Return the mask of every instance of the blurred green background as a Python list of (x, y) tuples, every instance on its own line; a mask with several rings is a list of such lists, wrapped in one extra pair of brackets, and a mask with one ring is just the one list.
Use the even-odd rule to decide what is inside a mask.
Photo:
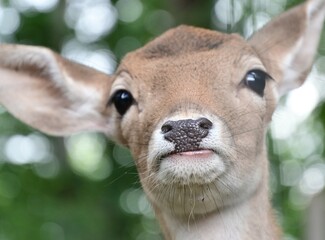
[[(14, 119), (6, 110), (0, 107), (0, 240), (59, 240), (162, 239), (151, 209), (141, 189), (136, 171), (130, 155), (124, 148), (117, 146), (99, 134), (80, 134), (65, 139), (46, 136)], [(215, 0), (167, 0), (163, 1), (135, 0), (0, 0), (0, 42), (39, 45), (48, 47), (71, 59), (99, 69), (107, 73), (112, 73), (120, 60), (126, 53), (139, 47), (171, 27), (181, 24), (188, 24), (228, 32), (236, 32), (248, 37), (255, 31), (274, 16), (302, 1), (291, 0)], [(269, 151), (271, 167), (270, 183), (278, 218), (285, 232), (284, 240), (306, 239), (310, 240), (325, 239), (325, 199), (324, 195), (325, 173), (324, 129), (325, 125), (325, 55), (325, 36), (323, 36), (314, 67), (307, 83), (301, 88), (281, 99), (281, 104), (275, 114), (268, 136)]]

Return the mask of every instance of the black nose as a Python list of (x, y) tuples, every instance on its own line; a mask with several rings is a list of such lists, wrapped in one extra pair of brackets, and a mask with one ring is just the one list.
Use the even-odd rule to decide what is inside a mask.
[(194, 151), (199, 149), (200, 142), (208, 135), (210, 129), (212, 128), (213, 124), (211, 121), (206, 118), (200, 118), (196, 120), (191, 119), (187, 119), (175, 121), (166, 121), (161, 128), (165, 139), (175, 144), (175, 151), (177, 152)]

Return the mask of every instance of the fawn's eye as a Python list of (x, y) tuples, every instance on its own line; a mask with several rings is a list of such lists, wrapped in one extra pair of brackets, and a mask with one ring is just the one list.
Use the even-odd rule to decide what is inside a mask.
[(247, 86), (259, 95), (262, 96), (264, 95), (264, 91), (266, 83), (266, 81), (269, 76), (268, 74), (261, 70), (250, 70), (246, 75), (244, 79), (244, 84)]
[(111, 101), (115, 106), (120, 115), (124, 115), (134, 102), (134, 99), (131, 93), (126, 90), (117, 90), (119, 91), (115, 92), (111, 99)]

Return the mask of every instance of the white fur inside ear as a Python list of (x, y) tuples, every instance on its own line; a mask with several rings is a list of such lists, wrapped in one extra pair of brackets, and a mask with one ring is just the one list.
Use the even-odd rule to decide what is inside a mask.
[(25, 72), (31, 75), (40, 76), (51, 76), (52, 79), (58, 82), (62, 81), (62, 77), (60, 73), (58, 64), (53, 53), (48, 49), (41, 47), (19, 46), (7, 45), (0, 50), (0, 66), (10, 69)]
[(280, 96), (286, 93), (290, 90), (300, 86), (302, 82), (298, 81), (302, 77), (308, 72), (316, 54), (322, 29), (325, 16), (325, 0), (311, 0), (307, 2), (305, 12), (306, 10), (306, 19), (305, 30), (301, 36), (296, 42), (292, 48), (288, 51), (286, 56), (281, 64), (280, 68), (284, 74), (282, 83), (279, 89)]
[(66, 76), (64, 77), (65, 81), (65, 84), (61, 87), (63, 91), (62, 91), (66, 98), (70, 100), (72, 104), (72, 107), (76, 116), (84, 116), (91, 115), (95, 116), (99, 115), (99, 113), (97, 107), (101, 101), (102, 96), (101, 96), (100, 92), (96, 90), (96, 89), (89, 86), (85, 86), (80, 83), (78, 83), (65, 73), (62, 73)]
[(71, 111), (68, 112), (76, 117), (85, 116), (98, 116), (99, 114), (96, 108), (101, 99), (100, 93), (90, 86), (86, 86), (70, 77), (67, 72), (64, 71), (64, 68), (60, 68), (60, 65), (53, 52), (45, 48), (39, 47), (30, 47), (26, 46), (20, 51), (16, 51), (9, 55), (5, 64), (15, 67), (17, 66), (22, 68), (22, 72), (26, 71), (29, 74), (46, 78), (51, 80), (54, 85), (60, 89), (67, 99), (71, 100)]
[(284, 73), (283, 80), (281, 81), (283, 81), (279, 88), (279, 93), (281, 96), (290, 90), (299, 86), (298, 82), (295, 80), (299, 78), (301, 72), (300, 71), (301, 69), (296, 68), (294, 64), (293, 63), (301, 50), (302, 45), (304, 42), (304, 37), (301, 37), (291, 49), (285, 58), (280, 67)]
[[(83, 131), (99, 131), (104, 132), (109, 136), (113, 131), (109, 125), (111, 120), (107, 117), (103, 115), (105, 104), (106, 93), (101, 84), (110, 87), (111, 77), (105, 75), (93, 69), (77, 64), (72, 63), (46, 48), (17, 45), (5, 45), (0, 45), (0, 80), (1, 84), (0, 95), (0, 102), (15, 116), (30, 125), (46, 133), (61, 136)], [(21, 91), (22, 88), (23, 94), (17, 95), (17, 91)]]

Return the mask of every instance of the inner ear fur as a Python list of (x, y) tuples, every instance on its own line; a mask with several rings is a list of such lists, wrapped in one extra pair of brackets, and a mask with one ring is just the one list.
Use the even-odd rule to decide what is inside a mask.
[(312, 66), (314, 58), (316, 54), (324, 21), (325, 11), (325, 0), (310, 0), (282, 14), (274, 19), (251, 37), (248, 41), (250, 45), (254, 48), (262, 60), (272, 77), (277, 81), (279, 94), (282, 95), (290, 90), (299, 86), (304, 82)]
[(113, 78), (93, 69), (73, 62), (65, 59), (47, 48), (18, 45), (13, 45), (1, 44), (0, 49), (0, 104), (4, 105), (14, 116), (35, 128), (49, 134), (62, 136), (82, 131), (107, 131), (107, 125), (109, 113), (106, 108), (106, 100)]

